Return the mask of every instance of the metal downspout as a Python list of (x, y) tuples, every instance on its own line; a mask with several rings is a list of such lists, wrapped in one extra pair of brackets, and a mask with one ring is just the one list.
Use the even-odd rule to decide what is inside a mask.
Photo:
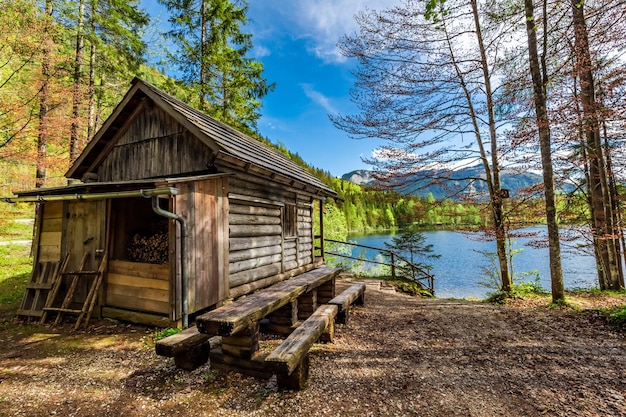
[(159, 207), (158, 200), (158, 196), (152, 196), (152, 208), (155, 213), (164, 217), (175, 220), (180, 224), (181, 232), (180, 257), (181, 269), (181, 290), (182, 312), (183, 327), (188, 328), (188, 317), (187, 294), (187, 281), (185, 263), (185, 245), (187, 234), (187, 229), (186, 224), (182, 216), (176, 214), (165, 210)]

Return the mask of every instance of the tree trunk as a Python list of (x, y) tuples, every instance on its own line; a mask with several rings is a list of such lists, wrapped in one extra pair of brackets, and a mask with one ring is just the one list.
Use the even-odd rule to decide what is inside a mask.
[(592, 206), (592, 212), (595, 218), (594, 239), (598, 240), (598, 247), (602, 260), (598, 260), (598, 266), (604, 268), (604, 273), (606, 288), (600, 283), (601, 289), (609, 289), (617, 290), (622, 288), (623, 279), (620, 275), (618, 265), (616, 232), (613, 226), (610, 196), (607, 179), (605, 162), (603, 156), (598, 113), (592, 69), (592, 65), (586, 24), (584, 16), (584, 3), (578, 0), (571, 0), (575, 40), (574, 49), (577, 60), (577, 70), (580, 81), (581, 93), (580, 95), (584, 118), (583, 123), (586, 149), (589, 160), (589, 181), (588, 188)]
[(95, 93), (95, 77), (96, 55), (95, 29), (96, 9), (96, 0), (91, 0), (90, 24), (92, 37), (90, 45), (89, 76), (88, 101), (88, 114), (87, 137), (88, 141), (92, 139), (96, 129), (95, 120), (96, 122)]
[(624, 272), (621, 260), (623, 255), (625, 254), (624, 249), (626, 247), (622, 224), (621, 208), (619, 202), (618, 204), (619, 195), (616, 178), (614, 173), (610, 147), (606, 124), (604, 119), (602, 123), (603, 129), (604, 143), (603, 145), (606, 156), (606, 166), (608, 185), (611, 200), (612, 220), (615, 229), (615, 242), (617, 253), (617, 264), (619, 269), (620, 285), (624, 289)]
[(487, 102), (489, 131), (491, 146), (491, 166), (492, 164), (491, 178), (486, 179), (492, 182), (491, 193), (491, 200), (497, 249), (497, 255), (499, 261), (502, 285), (502, 291), (507, 292), (511, 292), (513, 288), (512, 279), (509, 272), (507, 258), (506, 233), (503, 215), (503, 201), (501, 189), (497, 141), (496, 124), (494, 112), (493, 94), (490, 80), (489, 65), (485, 50), (476, 0), (471, 0), (471, 4), (475, 25), (477, 39), (481, 57), (481, 64), (485, 86), (485, 91)]
[(70, 159), (70, 163), (74, 162), (78, 156), (79, 144), (80, 107), (81, 103), (81, 89), (82, 67), (82, 56), (84, 45), (84, 25), (85, 7), (84, 0), (80, 0), (79, 5), (77, 21), (76, 47), (74, 64), (73, 87), (72, 122), (70, 134), (70, 142), (69, 147)]
[(48, 130), (49, 94), (50, 72), (51, 46), (52, 40), (49, 31), (49, 25), (51, 24), (53, 9), (52, 0), (46, 0), (45, 7), (46, 22), (43, 31), (43, 52), (41, 68), (42, 78), (42, 85), (40, 94), (39, 113), (39, 122), (37, 148), (36, 173), (36, 188), (41, 188), (45, 186), (46, 176), (47, 142), (49, 134)]
[[(553, 302), (563, 301), (565, 297), (562, 270), (558, 224), (556, 212), (556, 202), (555, 197), (551, 147), (551, 135), (547, 109), (545, 85), (547, 81), (542, 76), (537, 44), (536, 22), (532, 0), (525, 0), (525, 8), (530, 68), (533, 84), (535, 108), (540, 147), (545, 194), (545, 204), (548, 235), (551, 282), (552, 298)], [(547, 19), (547, 15), (543, 14), (544, 23)], [(544, 37), (547, 36), (544, 26)]]
[(207, 79), (206, 58), (207, 50), (206, 52), (207, 32), (206, 9), (206, 4), (205, 0), (202, 0), (200, 13), (201, 23), (200, 57), (200, 78), (199, 82), (200, 100), (199, 110), (206, 111), (206, 98), (207, 90), (206, 85)]

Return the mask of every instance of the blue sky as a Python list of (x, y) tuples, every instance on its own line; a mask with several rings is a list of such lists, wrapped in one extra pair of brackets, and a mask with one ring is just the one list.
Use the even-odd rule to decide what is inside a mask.
[[(249, 25), (244, 31), (253, 34), (254, 56), (264, 63), (266, 80), (277, 83), (277, 89), (264, 98), (261, 118), (258, 123), (259, 132), (275, 143), (282, 143), (291, 151), (297, 153), (309, 164), (328, 171), (335, 177), (354, 170), (371, 168), (362, 162), (361, 157), (368, 157), (381, 143), (374, 140), (356, 140), (348, 138), (344, 132), (335, 128), (327, 117), (329, 113), (353, 114), (357, 110), (349, 99), (349, 90), (354, 82), (349, 68), (355, 63), (345, 59), (336, 48), (337, 41), (343, 34), (356, 32), (354, 15), (365, 8), (376, 9), (387, 8), (398, 2), (391, 0), (249, 0)], [(167, 20), (166, 11), (153, 0), (143, 0), (142, 3), (148, 12), (157, 16), (160, 12), (163, 21)]]

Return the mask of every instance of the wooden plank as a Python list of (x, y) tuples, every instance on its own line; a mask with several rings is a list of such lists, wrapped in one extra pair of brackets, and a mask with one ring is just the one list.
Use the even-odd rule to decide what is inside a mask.
[(213, 341), (210, 345), (218, 345), (222, 337), (216, 336), (211, 337), (211, 336), (198, 331), (197, 327), (193, 326), (180, 332), (157, 341), (155, 345), (155, 350), (156, 354), (161, 356), (172, 357), (187, 350), (191, 346), (208, 341)]
[(211, 349), (210, 356), (211, 367), (214, 368), (226, 371), (232, 371), (259, 378), (263, 378), (266, 379), (272, 377), (272, 372), (267, 369), (263, 356), (257, 352), (251, 359), (247, 359), (232, 357), (224, 354), (221, 347), (217, 347), (216, 349)]
[(284, 270), (286, 271), (290, 271), (300, 267), (300, 266), (297, 261), (293, 261), (287, 262), (288, 261), (284, 262)]
[(282, 228), (280, 225), (233, 225), (231, 224), (229, 228), (230, 230), (230, 237), (251, 237), (271, 235), (280, 235)]
[(270, 255), (280, 254), (281, 250), (281, 245), (275, 245), (273, 246), (269, 246), (258, 248), (253, 248), (244, 250), (236, 251), (231, 251), (229, 254), (229, 262), (231, 263), (248, 260), (259, 257)]
[(278, 245), (280, 245), (281, 241), (281, 235), (275, 235), (271, 236), (245, 237), (236, 238), (232, 236), (229, 240), (229, 249), (231, 252), (256, 248)]
[[(253, 258), (237, 262), (231, 263), (229, 267), (231, 274), (235, 274), (242, 271), (246, 271), (268, 265), (272, 265), (281, 261), (281, 253), (271, 255), (254, 257)], [(235, 286), (238, 285), (235, 280), (231, 279), (231, 284)]]
[[(363, 299), (365, 291), (366, 285), (363, 283), (355, 283), (343, 291), (341, 293), (327, 303), (330, 304), (337, 305), (339, 309), (339, 312), (346, 310), (351, 304), (360, 299)], [(362, 301), (360, 302), (362, 305)]]
[[(299, 268), (282, 273), (273, 275), (266, 278), (256, 280), (256, 281), (236, 287), (230, 290), (230, 297), (235, 299), (247, 294), (249, 294), (257, 290), (265, 288), (295, 276), (309, 271), (312, 267), (297, 267)], [(334, 293), (332, 297), (328, 297), (327, 299), (334, 298)]]
[(283, 245), (283, 246), (285, 250), (291, 249), (296, 250), (297, 244), (296, 240), (294, 239), (290, 239), (285, 241)]
[(289, 281), (294, 285), (306, 285), (306, 292), (310, 292), (313, 288), (317, 288), (330, 281), (336, 277), (341, 271), (341, 268), (333, 268), (324, 267), (320, 268), (317, 268), (303, 274), (296, 276)]
[(305, 288), (302, 286), (293, 286), (288, 281), (284, 281), (277, 284), (262, 291), (258, 292), (236, 302), (209, 312), (197, 317), (196, 321), (199, 330), (204, 333), (217, 334), (224, 336), (229, 336), (247, 328), (251, 325), (272, 312), (283, 306), (304, 292)]
[(42, 233), (47, 232), (61, 232), (62, 230), (62, 218), (49, 218), (44, 220), (41, 227), (41, 231)]
[(303, 294), (333, 279), (339, 273), (341, 269), (325, 268), (319, 268), (274, 285), (235, 302), (199, 316), (196, 320), (198, 328), (203, 333), (217, 334), (227, 336), (242, 330)]
[(160, 279), (142, 278), (134, 276), (130, 276), (118, 274), (109, 273), (107, 281), (109, 285), (116, 285), (114, 284), (130, 287), (147, 288), (169, 291), (169, 282)]
[(172, 321), (165, 315), (159, 315), (116, 308), (108, 306), (102, 307), (102, 316), (115, 319), (136, 323), (163, 328), (172, 326)]
[(37, 317), (38, 318), (42, 316), (43, 314), (43, 310), (37, 310), (39, 311), (33, 310), (27, 310), (19, 309), (16, 311), (16, 315), (19, 316)]
[(229, 209), (230, 217), (234, 214), (254, 215), (259, 216), (263, 216), (280, 217), (280, 209), (271, 207), (263, 206), (257, 206), (249, 204), (241, 204), (234, 202), (230, 204)]
[(116, 260), (109, 261), (108, 269), (109, 273), (123, 275), (163, 280), (169, 281), (169, 264), (152, 264), (126, 261)]
[(223, 177), (216, 185), (217, 206), (216, 211), (217, 221), (215, 234), (217, 239), (217, 243), (216, 252), (217, 250), (216, 260), (218, 264), (217, 275), (218, 285), (217, 302), (223, 301), (229, 297), (230, 290), (228, 266), (229, 246), (229, 201), (228, 197), (229, 187), (229, 181), (228, 177)]
[(280, 217), (273, 217), (267, 216), (253, 215), (235, 214), (231, 213), (229, 216), (229, 221), (231, 225), (276, 225), (281, 223)]
[(107, 298), (106, 305), (112, 307), (117, 307), (135, 311), (140, 311), (154, 313), (160, 313), (166, 315), (168, 314), (170, 310), (169, 303), (160, 302), (152, 300), (139, 299), (134, 297), (109, 293), (107, 293)]
[(37, 283), (27, 283), (25, 287), (26, 289), (39, 290), (48, 290), (52, 288), (53, 284), (52, 282), (40, 283), (35, 282)]
[(134, 287), (123, 285), (113, 284), (109, 282), (107, 289), (107, 294), (114, 294), (130, 296), (139, 298), (144, 299), (157, 301), (162, 302), (169, 302), (169, 290), (155, 289), (150, 288)]
[(43, 219), (52, 219), (54, 218), (59, 219), (63, 217), (63, 202), (48, 202), (43, 205), (44, 208), (43, 213)]
[(220, 230), (224, 225), (225, 220), (220, 217), (225, 210), (221, 207), (224, 203), (220, 196), (224, 191), (224, 178), (213, 178), (205, 180), (192, 182), (187, 185), (189, 191), (185, 193), (184, 199), (176, 200), (185, 203), (179, 205), (179, 210), (187, 219), (187, 232), (186, 261), (188, 281), (188, 311), (191, 313), (214, 305), (228, 296), (223, 289), (224, 281), (228, 279), (225, 273), (225, 264), (224, 259), (228, 254), (222, 254), (221, 250), (227, 251), (224, 241), (224, 231)]
[(319, 307), (316, 311), (287, 337), (283, 343), (268, 355), (265, 359), (272, 369), (284, 374), (291, 374), (301, 362), (313, 344), (319, 339), (336, 315), (338, 310), (337, 306), (333, 305), (324, 305)]
[(231, 273), (229, 277), (229, 282), (230, 288), (234, 288), (243, 285), (251, 283), (255, 281), (279, 274), (281, 272), (280, 265), (276, 264), (262, 266), (254, 269), (242, 271), (237, 273)]
[(38, 257), (40, 262), (58, 262), (61, 257), (61, 245), (47, 245), (43, 246), (39, 246), (39, 253)]

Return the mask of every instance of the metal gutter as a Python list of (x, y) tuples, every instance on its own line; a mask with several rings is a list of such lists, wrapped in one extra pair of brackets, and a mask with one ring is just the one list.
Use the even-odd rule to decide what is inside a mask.
[(181, 230), (180, 252), (181, 284), (182, 319), (184, 328), (188, 328), (188, 315), (187, 278), (186, 274), (185, 261), (187, 229), (185, 221), (183, 217), (174, 213), (165, 210), (159, 207), (159, 197), (155, 195), (156, 196), (152, 196), (152, 208), (155, 213), (166, 218), (175, 220), (179, 223)]
[(159, 188), (143, 189), (127, 191), (96, 193), (82, 193), (55, 195), (37, 195), (21, 197), (1, 197), (0, 200), (7, 203), (18, 203), (22, 202), (35, 203), (61, 201), (77, 201), (100, 200), (114, 198), (122, 198), (141, 197), (148, 198), (161, 195), (177, 195), (179, 190), (173, 187), (157, 187)]

